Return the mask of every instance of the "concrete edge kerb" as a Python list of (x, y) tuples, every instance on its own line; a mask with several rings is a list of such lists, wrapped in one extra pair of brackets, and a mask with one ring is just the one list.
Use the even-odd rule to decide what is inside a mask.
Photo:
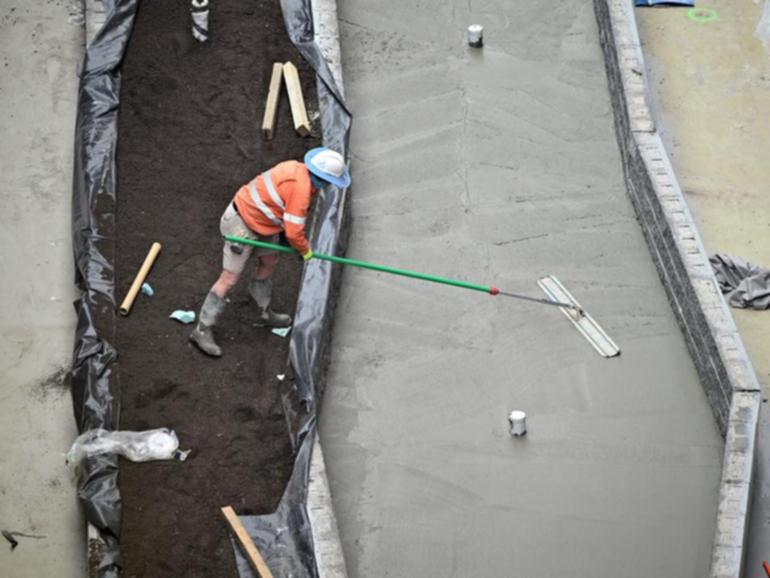
[[(317, 431), (310, 466), (307, 501), (306, 505), (314, 543), (314, 552), (319, 578), (347, 578), (347, 571), (336, 518), (333, 506), (320, 439), (320, 433)], [(311, 0), (312, 15), (314, 26), (314, 39), (328, 64), (340, 93), (344, 98), (344, 88), (342, 76), (341, 55), (336, 0)]]
[(745, 556), (761, 392), (759, 383), (729, 309), (719, 289), (698, 231), (685, 201), (648, 105), (646, 74), (632, 0), (593, 0), (595, 8), (627, 189), (660, 276), (698, 372), (703, 387), (725, 440), (725, 446), (710, 574), (712, 578), (741, 578)]

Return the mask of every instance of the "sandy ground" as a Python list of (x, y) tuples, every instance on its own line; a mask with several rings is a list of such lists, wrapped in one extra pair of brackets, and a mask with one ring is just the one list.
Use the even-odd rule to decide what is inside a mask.
[(76, 434), (69, 391), (62, 385), (63, 371), (70, 362), (75, 319), (72, 304), (74, 297), (70, 226), (73, 131), (76, 111), (77, 67), (83, 48), (83, 26), (70, 20), (71, 10), (66, 1), (37, 0), (21, 1), (0, 0), (0, 135), (0, 172), (3, 176), (0, 192), (0, 212), (4, 224), (0, 229), (0, 268), (3, 272), (3, 289), (0, 301), (0, 384), (0, 528), (45, 536), (41, 539), (18, 537), (19, 545), (13, 552), (3, 539), (0, 549), (0, 575), (11, 578), (82, 577), (85, 572), (85, 526), (77, 507), (76, 491), (64, 465), (64, 456)]
[[(770, 43), (766, 50), (754, 34), (764, 6), (751, 0), (709, 2), (719, 15), (718, 20), (703, 24), (693, 23), (682, 9), (654, 9), (636, 10), (651, 82), (653, 101), (675, 169), (708, 251), (735, 254), (770, 268), (770, 211), (768, 146), (770, 137)], [(770, 382), (770, 315), (732, 309), (760, 379), (767, 386)]]
[[(708, 251), (734, 254), (770, 268), (770, 211), (768, 146), (770, 139), (770, 40), (765, 46), (755, 34), (763, 15), (770, 21), (770, 6), (757, 0), (713, 0), (707, 5), (715, 11), (717, 18), (707, 23), (694, 23), (683, 9), (638, 9), (637, 16), (652, 90), (651, 96), (674, 167)], [(760, 483), (755, 491), (751, 538), (746, 578), (765, 577), (760, 562), (770, 556), (767, 546), (770, 541), (770, 417), (763, 410), (758, 459)], [(770, 394), (770, 313), (732, 309), (733, 313), (766, 395)]]
[[(355, 117), (351, 144), (354, 175), (350, 256), (537, 294), (536, 278), (549, 273), (557, 274), (624, 350), (620, 359), (603, 360), (557, 310), (354, 270), (345, 270), (328, 385), (320, 428), (343, 543), (351, 577), (406, 576), (548, 577), (565, 575), (604, 577), (703, 576), (708, 570), (723, 445), (626, 195), (591, 3), (489, 1), (482, 4), (456, 1), (390, 2), (340, 0), (343, 64), (348, 98)], [(515, 407), (529, 412), (529, 435), (516, 441), (508, 435), (506, 416)], [(467, 49), (464, 28), (474, 21), (487, 27), (484, 51)]]

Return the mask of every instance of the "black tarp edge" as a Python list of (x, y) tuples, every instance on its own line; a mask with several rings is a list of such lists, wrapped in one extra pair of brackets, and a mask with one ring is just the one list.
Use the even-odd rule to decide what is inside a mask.
[[(322, 394), (327, 367), (334, 309), (337, 303), (340, 268), (326, 261), (312, 260), (305, 266), (290, 343), (289, 361), (294, 374), (293, 389), (301, 403), (298, 428), (293, 437), (298, 448), (292, 474), (277, 511), (267, 516), (242, 516), (241, 520), (271, 569), (277, 576), (299, 578), (318, 577), (312, 531), (306, 507), (312, 449), (315, 441), (318, 403)], [(341, 152), (347, 159), (351, 118), (330, 69), (314, 39), (311, 0), (281, 0), (286, 28), (291, 40), (316, 72), (323, 144)], [(350, 222), (345, 190), (327, 186), (314, 214), (314, 223), (310, 238), (311, 247), (319, 252), (338, 255), (344, 254)], [(240, 550), (235, 547), (239, 571), (242, 578), (255, 576)]]
[[(120, 90), (120, 66), (131, 34), (139, 0), (104, 0), (105, 24), (87, 48), (81, 70), (75, 135), (72, 210), (73, 249), (76, 273), (75, 282), (80, 294), (75, 304), (77, 318), (71, 375), (73, 407), (79, 431), (100, 427), (111, 430), (118, 426), (119, 382), (112, 366), (118, 354), (111, 344), (115, 331), (115, 309), (113, 256), (116, 195), (117, 120)], [(293, 472), (277, 511), (269, 515), (242, 518), (277, 576), (317, 576), (312, 535), (306, 509), (308, 477), (315, 431), (317, 403), (327, 364), (332, 318), (339, 280), (339, 269), (326, 262), (310, 261), (305, 268), (290, 345), (289, 361), (294, 371), (293, 389), (302, 403), (298, 429), (294, 432), (297, 448)], [(97, 574), (101, 578), (111, 578), (119, 576), (120, 493), (117, 484), (118, 462), (115, 456), (102, 456), (85, 460), (78, 478), (78, 495), (88, 522), (97, 528), (105, 545), (100, 551)], [(351, 119), (329, 68), (315, 42), (310, 0), (281, 0), (287, 30), (293, 43), (317, 73), (319, 104), (324, 144), (346, 155)], [(316, 251), (342, 254), (349, 220), (345, 204), (346, 191), (331, 187), (316, 206), (310, 244)]]
[[(119, 407), (117, 375), (112, 369), (117, 353), (111, 343), (115, 332), (114, 270), (113, 266), (116, 183), (117, 120), (120, 86), (120, 67), (134, 22), (138, 0), (104, 0), (106, 21), (85, 52), (81, 72), (75, 133), (72, 209), (72, 229), (75, 266), (75, 282), (80, 294), (75, 303), (77, 318), (71, 375), (73, 406), (79, 433), (93, 428), (116, 429)], [(78, 476), (78, 497), (87, 521), (99, 530), (104, 546), (99, 548), (98, 565), (97, 575), (101, 578), (117, 578), (119, 571), (120, 495), (117, 487), (118, 461), (116, 456), (100, 456), (84, 460)]]

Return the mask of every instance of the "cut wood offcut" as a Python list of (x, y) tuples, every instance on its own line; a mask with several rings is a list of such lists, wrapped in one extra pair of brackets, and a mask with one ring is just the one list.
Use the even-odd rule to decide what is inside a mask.
[(307, 113), (298, 71), (295, 65), (289, 61), (285, 63), (274, 63), (265, 108), (262, 126), (263, 139), (269, 140), (273, 138), (277, 108), (280, 98), (280, 89), (282, 77), (286, 85), (295, 130), (300, 136), (305, 137), (310, 135), (310, 123)]
[(283, 73), (283, 64), (274, 62), (272, 72), (262, 125), (263, 138), (270, 141), (273, 137), (278, 102), (279, 102), (282, 77)]
[(310, 123), (307, 114), (298, 71), (296, 67), (290, 62), (286, 62), (283, 67), (283, 74), (287, 88), (294, 125), (296, 132), (303, 137), (310, 135)]
[(226, 506), (221, 509), (222, 513), (230, 528), (233, 532), (250, 565), (260, 578), (274, 578), (269, 568), (232, 507)]

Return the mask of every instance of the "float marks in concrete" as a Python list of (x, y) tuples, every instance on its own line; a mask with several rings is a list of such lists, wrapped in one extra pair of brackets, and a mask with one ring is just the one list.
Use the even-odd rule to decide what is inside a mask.
[[(708, 568), (723, 445), (625, 193), (592, 6), (556, 3), (486, 1), (481, 12), (469, 13), (467, 2), (340, 1), (341, 31), (348, 99), (355, 115), (351, 144), (355, 184), (349, 256), (497, 286), (538, 296), (537, 278), (554, 273), (623, 349), (623, 356), (609, 361), (597, 356), (556, 309), (348, 269), (344, 272), (329, 381), (320, 428), (350, 576), (556, 576), (568, 569), (576, 575), (609, 576), (702, 576)], [(512, 440), (506, 419), (512, 408), (527, 410), (528, 436)], [(485, 25), (485, 48), (476, 53), (465, 46), (465, 29), (472, 21)]]
[(36, 540), (17, 534), (18, 546), (12, 552), (6, 540), (0, 540), (0, 575), (18, 578), (37, 578), (41, 576), (82, 577), (85, 573), (84, 527), (76, 495), (62, 457), (77, 434), (69, 391), (63, 379), (71, 357), (75, 316), (71, 305), (74, 298), (72, 255), (70, 237), (70, 190), (72, 179), (72, 152), (77, 90), (77, 64), (84, 50), (82, 25), (70, 23), (67, 3), (31, 2), (0, 2), (0, 50), (2, 54), (0, 92), (0, 134), (0, 170), (3, 176), (0, 203), (3, 226), (0, 230), (0, 267), (3, 272), (3, 297), (0, 301), (0, 384), (0, 425), (0, 529), (46, 537)]

